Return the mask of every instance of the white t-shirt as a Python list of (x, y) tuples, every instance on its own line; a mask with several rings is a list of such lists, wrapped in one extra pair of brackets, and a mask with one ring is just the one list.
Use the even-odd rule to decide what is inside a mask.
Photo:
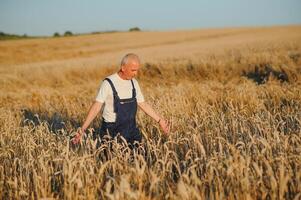
[[(102, 116), (104, 118), (105, 122), (115, 122), (116, 118), (116, 114), (114, 112), (113, 101), (114, 103), (113, 93), (112, 89), (108, 81), (106, 80), (101, 83), (99, 91), (95, 100), (101, 103), (104, 103), (104, 106)], [(112, 81), (115, 88), (120, 99), (132, 98), (132, 85), (131, 80), (124, 80), (116, 73), (113, 74), (107, 77), (108, 78)], [(139, 85), (136, 79), (133, 79), (134, 86), (136, 91), (136, 98), (138, 103), (143, 102), (144, 102), (144, 98)]]

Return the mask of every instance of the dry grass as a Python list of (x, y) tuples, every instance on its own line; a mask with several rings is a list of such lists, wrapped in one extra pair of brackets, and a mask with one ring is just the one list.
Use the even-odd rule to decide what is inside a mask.
[[(43, 198), (76, 199), (266, 199), (301, 199), (301, 74), (301, 27), (287, 27), (202, 30), (177, 32), (117, 33), (67, 38), (0, 42), (0, 112), (0, 198), (5, 199), (39, 199)], [(88, 109), (95, 96), (101, 80), (107, 75), (115, 71), (119, 58), (128, 51), (139, 53), (144, 61), (143, 67), (138, 77), (146, 98), (157, 110), (173, 122), (172, 132), (169, 136), (163, 136), (155, 123), (141, 112), (138, 113), (138, 123), (145, 137), (144, 144), (133, 152), (125, 145), (118, 144), (114, 141), (106, 141), (99, 149), (89, 135), (82, 147), (76, 148), (69, 146), (70, 137), (85, 118)], [(288, 77), (288, 81), (281, 82), (275, 73), (267, 76), (266, 65), (278, 72), (284, 72)], [(262, 75), (269, 79), (263, 84), (257, 84), (254, 80)], [(92, 126), (97, 130), (100, 122), (96, 120)], [(259, 67), (259, 72), (255, 74), (255, 66)]]

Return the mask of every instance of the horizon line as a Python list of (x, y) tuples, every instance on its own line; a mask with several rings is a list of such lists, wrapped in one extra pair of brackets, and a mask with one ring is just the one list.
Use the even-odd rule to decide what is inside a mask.
[(281, 24), (261, 25), (248, 25), (228, 26), (214, 26), (210, 27), (210, 26), (206, 27), (202, 27), (182, 28), (162, 29), (143, 29), (138, 26), (128, 28), (127, 30), (119, 29), (121, 30), (101, 30), (82, 32), (73, 32), (72, 30), (66, 30), (62, 33), (58, 31), (53, 32), (53, 34), (49, 35), (28, 35), (27, 33), (19, 34), (15, 33), (7, 32), (0, 30), (0, 33), (17, 36), (24, 37), (25, 34), (26, 36), (27, 37), (32, 38), (55, 37), (53, 36), (56, 32), (60, 34), (60, 37), (64, 37), (64, 33), (65, 33), (69, 31), (74, 35), (70, 35), (73, 36), (87, 35), (94, 34), (99, 34), (114, 33), (131, 32), (130, 29), (133, 28), (138, 28), (141, 30), (137, 31), (131, 31), (134, 32), (166, 32), (181, 31), (194, 30), (198, 30), (205, 29), (203, 30), (214, 29), (221, 29), (242, 28), (257, 28), (282, 27), (297, 26), (301, 26), (301, 23), (291, 23), (287, 24)]

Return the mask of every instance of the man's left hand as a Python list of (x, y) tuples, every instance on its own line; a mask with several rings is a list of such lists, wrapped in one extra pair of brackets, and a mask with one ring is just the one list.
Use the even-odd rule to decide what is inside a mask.
[(164, 119), (160, 119), (159, 124), (164, 133), (167, 134), (169, 133), (171, 125), (168, 121)]

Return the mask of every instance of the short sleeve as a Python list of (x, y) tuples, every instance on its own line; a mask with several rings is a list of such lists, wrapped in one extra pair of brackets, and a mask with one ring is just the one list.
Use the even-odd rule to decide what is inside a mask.
[(110, 88), (109, 88), (110, 86), (108, 82), (107, 81), (103, 81), (100, 86), (98, 93), (95, 100), (101, 103), (104, 103), (106, 99), (110, 92)]
[(136, 98), (138, 103), (141, 103), (145, 101), (145, 100), (140, 87), (138, 82), (135, 78), (134, 81), (134, 83), (136, 91)]

